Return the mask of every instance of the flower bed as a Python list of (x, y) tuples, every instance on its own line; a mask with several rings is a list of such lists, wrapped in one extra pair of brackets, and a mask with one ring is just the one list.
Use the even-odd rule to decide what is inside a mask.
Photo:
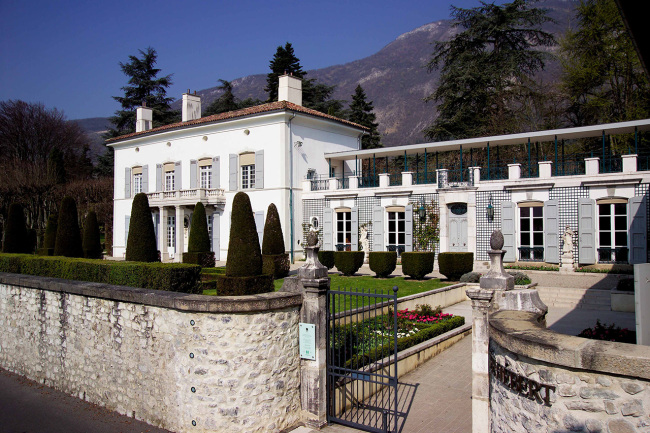
[[(393, 338), (394, 313), (390, 311), (386, 314), (380, 315), (358, 322), (336, 326), (330, 346), (332, 350), (332, 360), (335, 365), (347, 368), (359, 369), (394, 353), (395, 345)], [(397, 351), (401, 351), (442, 334), (450, 330), (464, 325), (465, 321), (464, 317), (444, 314), (437, 309), (432, 309), (426, 306), (419, 306), (415, 311), (403, 310), (398, 310), (396, 314), (398, 327), (397, 338)]]

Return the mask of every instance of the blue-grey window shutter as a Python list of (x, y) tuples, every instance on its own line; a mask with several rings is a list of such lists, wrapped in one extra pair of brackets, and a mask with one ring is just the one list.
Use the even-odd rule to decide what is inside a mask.
[(125, 239), (124, 243), (125, 247), (125, 249), (128, 243), (129, 228), (130, 224), (130, 216), (126, 215), (128, 216), (125, 216)]
[(334, 251), (333, 242), (333, 210), (330, 208), (323, 208), (323, 218), (322, 222), (323, 238), (322, 251)]
[(215, 260), (220, 260), (220, 214), (216, 212), (212, 215), (212, 250), (215, 255)]
[(255, 153), (255, 188), (259, 189), (264, 188), (264, 150), (260, 150)]
[(629, 264), (647, 263), (647, 227), (646, 196), (636, 196), (631, 198), (628, 204), (628, 221), (629, 243)]
[(163, 187), (162, 180), (162, 172), (163, 168), (162, 164), (156, 164), (156, 191), (162, 191), (162, 185)]
[(405, 208), (405, 251), (409, 252), (413, 251), (413, 206), (409, 204)]
[(149, 192), (148, 183), (149, 178), (148, 177), (148, 165), (144, 165), (142, 168), (142, 190), (145, 194)]
[(125, 167), (125, 198), (130, 198), (131, 196), (131, 168), (127, 167), (126, 169)]
[(359, 216), (358, 218), (359, 212), (357, 207), (353, 207), (351, 210), (351, 251), (359, 251)]
[(220, 162), (219, 157), (214, 157), (212, 163), (212, 172), (211, 177), (212, 175), (211, 184), (212, 188), (220, 188)]
[(257, 230), (260, 246), (261, 248), (263, 238), (264, 220), (264, 211), (256, 211), (254, 214), (255, 218), (255, 222)]
[(372, 227), (373, 233), (372, 238), (373, 242), (372, 251), (384, 251), (384, 227), (383, 223), (384, 219), (384, 208), (380, 206), (373, 207)]
[(175, 189), (177, 190), (181, 190), (182, 188), (182, 168), (181, 161), (177, 161), (176, 163), (175, 161), (175, 168), (174, 175)]
[(596, 260), (595, 225), (595, 200), (584, 198), (578, 198), (578, 264), (594, 264)]
[(197, 184), (197, 178), (198, 164), (197, 160), (190, 160), (190, 188), (193, 189), (198, 187)]
[(544, 203), (544, 223), (545, 261), (549, 263), (560, 263), (559, 232), (559, 200), (550, 200)]
[(238, 155), (234, 154), (229, 154), (229, 191), (236, 191), (237, 189), (238, 181), (237, 177), (238, 171)]
[(502, 222), (502, 229), (501, 229), (504, 239), (504, 244), (503, 248), (506, 252), (504, 256), (504, 262), (515, 262), (517, 254), (515, 249), (516, 245), (515, 240), (515, 212), (516, 208), (515, 203), (503, 201), (505, 202), (501, 202)]

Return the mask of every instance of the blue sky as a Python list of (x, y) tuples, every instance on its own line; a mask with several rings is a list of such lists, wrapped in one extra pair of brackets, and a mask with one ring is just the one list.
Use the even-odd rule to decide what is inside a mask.
[(0, 0), (0, 100), (19, 99), (61, 109), (69, 119), (110, 116), (120, 106), (110, 97), (118, 94), (127, 81), (117, 65), (140, 50), (152, 45), (158, 52), (158, 65), (164, 74), (173, 73), (174, 84), (167, 90), (170, 96), (177, 98), (187, 89), (198, 90), (215, 86), (219, 78), (229, 80), (248, 75), (268, 72), (268, 63), (278, 46), (288, 41), (292, 43), (304, 69), (315, 69), (344, 63), (371, 55), (403, 33), (430, 22), (449, 18), (450, 3), (460, 7), (475, 7), (479, 0), (347, 1), (281, 1), (241, 0), (236, 2), (180, 0), (136, 1), (103, 0), (69, 1)]

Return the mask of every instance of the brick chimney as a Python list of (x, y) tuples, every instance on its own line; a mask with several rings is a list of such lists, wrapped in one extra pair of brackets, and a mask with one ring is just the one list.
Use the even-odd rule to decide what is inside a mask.
[(279, 77), (278, 100), (281, 101), (285, 101), (293, 103), (297, 105), (302, 105), (302, 80), (291, 75), (286, 74)]
[(196, 95), (196, 91), (192, 94), (190, 94), (190, 90), (188, 88), (188, 92), (182, 95), (182, 121), (184, 122), (194, 120), (201, 118), (201, 100), (200, 96)]
[(153, 111), (151, 108), (147, 107), (145, 102), (143, 102), (142, 106), (136, 109), (136, 132), (141, 132), (146, 131), (152, 129), (152, 115)]

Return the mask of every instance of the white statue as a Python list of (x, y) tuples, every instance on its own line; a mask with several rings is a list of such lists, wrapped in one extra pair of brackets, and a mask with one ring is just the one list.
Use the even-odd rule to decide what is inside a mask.
[(369, 253), (369, 252), (368, 229), (364, 226), (363, 225), (360, 229), (360, 241), (364, 255), (364, 263), (368, 263)]
[(573, 239), (574, 233), (568, 224), (565, 231), (563, 235), (563, 253), (573, 253)]

